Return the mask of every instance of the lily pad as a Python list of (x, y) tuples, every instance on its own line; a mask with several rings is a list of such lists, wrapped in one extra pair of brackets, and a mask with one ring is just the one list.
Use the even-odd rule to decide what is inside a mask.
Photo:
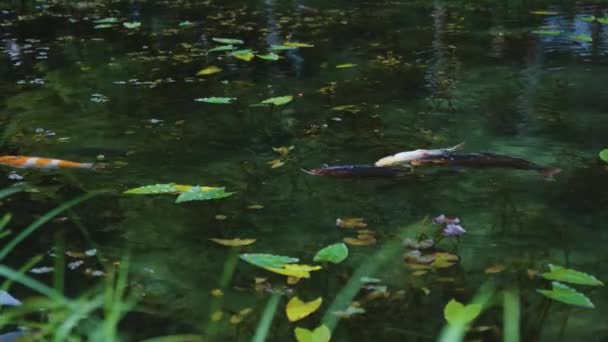
[(357, 64), (349, 63), (344, 63), (346, 64), (341, 64), (336, 66), (336, 68), (340, 69), (347, 68), (352, 68), (357, 66)]
[(320, 325), (320, 326), (313, 330), (305, 329), (307, 328), (296, 327), (294, 331), (297, 342), (329, 342), (331, 338), (331, 332), (328, 327), (324, 325)]
[(299, 259), (286, 256), (274, 255), (270, 254), (250, 253), (252, 254), (241, 254), (240, 257), (243, 260), (253, 265), (264, 268), (281, 268), (285, 265), (294, 263), (299, 261)]
[(194, 23), (186, 20), (187, 21), (183, 21), (178, 24), (179, 27), (189, 27), (194, 25)]
[(599, 280), (595, 277), (589, 274), (555, 265), (549, 264), (550, 272), (543, 273), (541, 276), (546, 279), (556, 281), (569, 283), (573, 284), (595, 286), (603, 286), (604, 284)]
[(256, 55), (258, 58), (271, 61), (276, 61), (280, 59), (281, 58), (279, 55), (272, 53), (268, 53), (259, 55), (261, 54)]
[(111, 24), (99, 24), (94, 26), (94, 29), (102, 29), (115, 27), (115, 25)]
[(167, 184), (157, 184), (145, 186), (140, 187), (127, 190), (122, 193), (127, 194), (174, 194), (179, 192), (174, 183)]
[(552, 36), (556, 36), (562, 33), (562, 31), (558, 30), (535, 30), (537, 31), (532, 31), (533, 34), (543, 35)]
[(602, 24), (608, 24), (608, 16), (600, 18), (596, 18), (598, 19), (596, 20)]
[(577, 41), (584, 42), (591, 42), (594, 40), (589, 35), (583, 34), (579, 34), (575, 35), (570, 35), (569, 38), (570, 38)]
[(124, 22), (123, 25), (125, 28), (130, 29), (136, 29), (140, 27), (141, 26), (141, 22)]
[(243, 41), (238, 39), (222, 38), (215, 38), (215, 37), (211, 39), (214, 41), (223, 44), (242, 44), (245, 42)]
[(600, 159), (607, 163), (608, 163), (608, 149), (603, 149), (605, 150), (600, 151), (599, 156)]
[(314, 45), (312, 44), (297, 42), (286, 42), (282, 45), (286, 47), (299, 48), (307, 48), (314, 47)]
[(222, 45), (208, 50), (208, 52), (215, 52), (228, 51), (233, 50), (236, 48), (232, 45)]
[(238, 239), (240, 238), (232, 239), (228, 239), (210, 238), (209, 240), (221, 245), (233, 247), (244, 246), (250, 245), (254, 243), (255, 243), (256, 239)]
[(203, 102), (213, 104), (229, 104), (234, 103), (232, 102), (236, 100), (236, 98), (230, 97), (210, 97), (206, 98), (198, 98), (194, 100), (198, 102)]
[(255, 56), (251, 49), (246, 49), (244, 50), (240, 50), (232, 52), (230, 55), (238, 59), (246, 61), (251, 61)]
[(596, 18), (596, 17), (592, 15), (587, 15), (589, 16), (583, 16), (578, 18), (579, 20), (587, 22), (592, 22), (597, 19)]
[(267, 99), (261, 102), (261, 104), (270, 104), (278, 106), (284, 105), (292, 101), (293, 100), (293, 96), (282, 96), (280, 97), (276, 97)]
[(286, 306), (286, 314), (290, 322), (294, 322), (302, 319), (310, 315), (319, 309), (323, 301), (321, 297), (309, 302), (304, 302), (297, 297), (292, 297), (289, 301)]
[(444, 316), (448, 323), (453, 324), (468, 324), (477, 318), (480, 314), (482, 309), (482, 305), (478, 304), (470, 304), (466, 306), (459, 302), (453, 299), (444, 307)]
[(282, 45), (271, 45), (271, 50), (279, 51), (286, 50), (292, 50), (297, 49), (297, 47)]
[(539, 10), (537, 11), (533, 11), (529, 12), (532, 14), (541, 15), (558, 15), (559, 13), (558, 11), (544, 10)]
[(571, 305), (576, 306), (587, 308), (594, 308), (593, 304), (588, 297), (572, 288), (558, 282), (554, 281), (552, 284), (552, 290), (538, 290), (536, 291), (547, 297), (560, 302)]
[(343, 243), (337, 243), (328, 246), (318, 251), (314, 257), (312, 261), (319, 262), (330, 262), (336, 264), (340, 263), (348, 257), (349, 253), (347, 246)]
[(225, 188), (221, 187), (222, 188), (204, 189), (199, 186), (195, 186), (189, 190), (180, 194), (177, 198), (175, 202), (179, 203), (191, 201), (197, 201), (208, 200), (219, 199), (231, 196), (233, 193), (229, 192), (225, 192)]
[(96, 24), (109, 24), (118, 22), (118, 18), (114, 17), (107, 17), (105, 18), (94, 20), (95, 25)]

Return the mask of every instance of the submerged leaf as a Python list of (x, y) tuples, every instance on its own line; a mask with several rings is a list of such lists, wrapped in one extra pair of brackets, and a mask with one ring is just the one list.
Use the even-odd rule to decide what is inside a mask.
[(250, 245), (254, 243), (255, 243), (256, 239), (241, 239), (237, 238), (233, 239), (227, 239), (212, 238), (208, 239), (210, 240), (221, 245), (233, 247)]
[(276, 97), (267, 99), (261, 102), (261, 104), (270, 104), (278, 106), (284, 105), (292, 101), (293, 100), (293, 96), (282, 96), (280, 97)]
[(552, 284), (552, 290), (537, 290), (538, 292), (547, 297), (560, 302), (571, 305), (576, 306), (587, 308), (594, 308), (594, 306), (590, 299), (583, 294), (565, 285), (555, 281)]
[(551, 280), (581, 285), (598, 286), (603, 286), (604, 284), (594, 276), (578, 271), (572, 269), (568, 269), (560, 266), (549, 264), (550, 272), (542, 273), (541, 276), (546, 279)]
[(218, 188), (205, 189), (198, 186), (194, 186), (189, 190), (180, 194), (177, 198), (175, 202), (179, 203), (191, 201), (195, 201), (208, 200), (219, 199), (231, 196), (233, 193), (229, 192), (225, 192), (225, 188), (222, 187)]
[(208, 67), (203, 69), (198, 72), (197, 72), (196, 76), (202, 76), (209, 75), (221, 72), (222, 70), (222, 69), (216, 66), (210, 66)]
[(305, 302), (301, 301), (298, 297), (294, 297), (286, 304), (286, 314), (290, 322), (294, 322), (302, 319), (310, 315), (319, 309), (323, 301), (321, 297), (309, 302)]
[(198, 102), (203, 102), (213, 104), (231, 104), (234, 100), (235, 102), (236, 98), (230, 97), (210, 97), (206, 98), (198, 98), (194, 100)]
[(297, 342), (329, 342), (331, 338), (331, 332), (328, 327), (324, 325), (321, 325), (311, 332), (311, 330), (299, 327), (296, 327), (294, 331)]
[(255, 56), (251, 49), (247, 49), (245, 50), (240, 50), (232, 52), (231, 55), (236, 58), (242, 60), (247, 61), (251, 61)]
[(258, 58), (266, 60), (275, 61), (279, 60), (281, 58), (279, 55), (272, 53), (269, 53), (265, 54), (260, 54), (256, 55)]
[(341, 262), (347, 258), (349, 253), (347, 246), (343, 243), (337, 243), (328, 246), (322, 249), (317, 252), (313, 259), (314, 262), (330, 262), (336, 264)]
[(583, 34), (579, 34), (575, 35), (570, 35), (569, 38), (570, 38), (577, 41), (584, 42), (591, 42), (594, 40), (589, 35)]
[(218, 46), (207, 51), (210, 52), (214, 52), (227, 51), (235, 49), (236, 48), (232, 45), (224, 45), (222, 46)]
[(470, 304), (466, 306), (459, 302), (453, 299), (444, 307), (444, 316), (448, 323), (453, 324), (467, 324), (471, 322), (477, 318), (480, 314), (482, 309), (482, 305), (478, 304)]
[(238, 39), (222, 38), (215, 38), (215, 37), (211, 39), (214, 41), (223, 44), (242, 44), (245, 42), (243, 41)]

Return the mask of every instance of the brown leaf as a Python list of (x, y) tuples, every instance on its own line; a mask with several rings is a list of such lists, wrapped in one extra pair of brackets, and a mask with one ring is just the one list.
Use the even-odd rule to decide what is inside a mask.
[(504, 265), (500, 264), (495, 264), (491, 266), (487, 268), (486, 267), (485, 273), (488, 274), (493, 274), (503, 272), (506, 268)]
[(346, 218), (338, 218), (336, 221), (336, 225), (339, 227), (343, 228), (347, 228), (362, 229), (367, 227), (367, 223), (365, 222), (363, 218), (356, 218), (348, 217)]

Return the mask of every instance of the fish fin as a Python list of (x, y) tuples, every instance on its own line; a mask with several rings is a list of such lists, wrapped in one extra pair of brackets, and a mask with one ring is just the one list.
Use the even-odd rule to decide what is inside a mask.
[(446, 151), (450, 153), (453, 152), (464, 149), (465, 143), (464, 141), (452, 147), (445, 149)]
[(558, 174), (562, 171), (560, 168), (546, 168), (541, 171), (541, 173), (544, 179), (548, 181), (555, 181), (554, 176)]

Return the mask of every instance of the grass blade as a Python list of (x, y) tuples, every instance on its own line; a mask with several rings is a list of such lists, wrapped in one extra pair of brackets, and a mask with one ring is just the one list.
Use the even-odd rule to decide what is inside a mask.
[(273, 292), (265, 308), (260, 321), (256, 329), (252, 342), (262, 342), (266, 341), (267, 336), (280, 301), (282, 294), (278, 292)]
[(503, 325), (504, 335), (503, 342), (520, 342), (520, 302), (518, 289), (512, 289), (504, 292), (503, 305)]
[(0, 265), (0, 275), (12, 280), (13, 281), (21, 284), (59, 303), (66, 305), (70, 304), (69, 300), (59, 293), (53, 289), (38, 281), (25, 275), (13, 270), (3, 265)]

